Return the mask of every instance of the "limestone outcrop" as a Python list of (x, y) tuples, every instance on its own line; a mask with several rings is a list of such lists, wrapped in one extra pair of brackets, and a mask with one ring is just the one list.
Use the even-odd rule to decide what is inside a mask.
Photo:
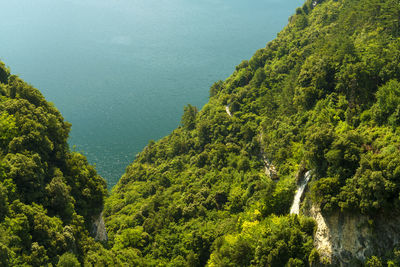
[(317, 228), (314, 239), (314, 247), (318, 250), (321, 260), (322, 266), (356, 266), (360, 265), (372, 255), (382, 256), (389, 251), (392, 251), (395, 246), (399, 244), (400, 238), (400, 213), (393, 212), (389, 214), (376, 214), (373, 218), (365, 215), (354, 213), (337, 211), (327, 215), (323, 214), (319, 208), (309, 203), (303, 210), (305, 214), (315, 219), (317, 223)]

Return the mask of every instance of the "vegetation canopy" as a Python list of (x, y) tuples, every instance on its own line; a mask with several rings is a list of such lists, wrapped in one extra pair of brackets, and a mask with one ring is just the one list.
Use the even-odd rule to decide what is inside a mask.
[[(106, 191), (104, 182), (81, 154), (69, 151), (66, 141), (70, 125), (64, 121), (59, 113), (38, 91), (15, 76), (1, 63), (0, 70), (0, 261), (6, 265), (114, 266), (308, 266), (320, 263), (320, 256), (312, 244), (316, 225), (312, 218), (289, 214), (299, 178), (309, 169), (313, 174), (306, 192), (306, 201), (326, 214), (337, 211), (347, 211), (368, 216), (373, 220), (377, 213), (400, 209), (400, 5), (398, 0), (307, 0), (289, 19), (289, 23), (276, 38), (239, 65), (230, 77), (211, 86), (209, 102), (199, 111), (191, 104), (184, 107), (181, 125), (169, 135), (157, 142), (151, 141), (128, 168), (104, 203), (104, 216), (108, 233), (108, 241), (95, 242), (89, 233), (94, 216), (100, 213)], [(383, 255), (367, 255), (366, 266), (400, 265), (399, 251), (395, 249)]]

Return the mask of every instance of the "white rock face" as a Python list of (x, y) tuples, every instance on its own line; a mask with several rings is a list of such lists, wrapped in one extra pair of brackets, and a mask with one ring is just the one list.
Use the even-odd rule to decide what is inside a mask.
[(355, 260), (363, 262), (372, 255), (382, 255), (393, 250), (400, 240), (400, 214), (384, 214), (377, 215), (374, 221), (370, 220), (367, 216), (355, 213), (345, 212), (337, 212), (324, 216), (316, 206), (312, 205), (307, 215), (313, 217), (317, 223), (317, 230), (314, 237), (314, 246), (319, 252), (322, 262), (339, 266), (353, 266)]
[(277, 172), (273, 164), (264, 156), (263, 155), (264, 167), (264, 173), (273, 180), (278, 180), (279, 178), (277, 174)]
[(93, 223), (93, 231), (94, 237), (96, 241), (107, 241), (108, 239), (107, 231), (106, 230), (105, 223), (103, 217), (103, 212), (101, 212), (99, 216), (96, 218), (95, 219)]

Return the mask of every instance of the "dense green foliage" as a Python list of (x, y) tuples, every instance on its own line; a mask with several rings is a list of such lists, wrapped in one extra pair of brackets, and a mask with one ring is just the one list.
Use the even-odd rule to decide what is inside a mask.
[[(289, 19), (289, 23), (277, 38), (255, 53), (249, 61), (243, 61), (226, 81), (215, 83), (210, 90), (210, 101), (199, 112), (189, 104), (184, 110), (182, 125), (170, 135), (157, 142), (151, 141), (127, 169), (106, 203), (105, 214), (110, 239), (111, 255), (105, 262), (114, 263), (130, 261), (140, 265), (199, 266), (207, 264), (211, 266), (304, 266), (318, 260), (318, 253), (312, 248), (313, 223), (305, 218), (288, 215), (296, 186), (295, 177), (307, 170), (312, 170), (313, 177), (309, 187), (308, 198), (326, 213), (340, 208), (372, 216), (378, 211), (398, 209), (400, 202), (400, 64), (400, 5), (398, 0), (309, 0)], [(275, 166), (278, 181), (273, 181), (264, 168), (264, 157)], [(225, 111), (228, 106), (232, 116)], [(380, 258), (370, 258), (372, 263)]]
[(89, 235), (89, 231), (92, 221), (92, 216), (99, 214), (103, 205), (103, 199), (106, 193), (105, 181), (98, 176), (94, 168), (88, 164), (86, 158), (78, 153), (69, 151), (67, 140), (70, 124), (64, 121), (57, 109), (50, 103), (46, 102), (40, 92), (9, 72), (2, 62), (0, 64), (0, 266), (43, 266), (50, 264), (61, 266), (77, 266), (79, 259), (82, 263), (86, 252), (94, 242)]
[[(226, 81), (219, 81), (210, 88), (210, 101), (199, 111), (192, 105), (185, 106), (180, 127), (158, 142), (151, 141), (128, 168), (105, 203), (104, 212), (109, 240), (102, 244), (93, 241), (88, 232), (92, 216), (100, 211), (105, 190), (104, 183), (82, 155), (69, 151), (66, 141), (69, 128), (55, 108), (44, 100), (38, 91), (14, 76), (1, 63), (0, 73), (0, 261), (10, 265), (26, 264), (40, 266), (49, 263), (59, 266), (243, 266), (310, 266), (321, 260), (313, 247), (314, 221), (304, 216), (288, 215), (298, 181), (308, 169), (312, 171), (312, 178), (305, 197), (327, 214), (338, 209), (371, 216), (400, 208), (400, 4), (397, 0), (307, 0), (290, 19), (283, 31), (264, 48), (257, 51), (249, 61), (243, 61)], [(400, 262), (399, 250), (395, 249), (384, 255), (367, 255), (366, 266), (397, 266)]]

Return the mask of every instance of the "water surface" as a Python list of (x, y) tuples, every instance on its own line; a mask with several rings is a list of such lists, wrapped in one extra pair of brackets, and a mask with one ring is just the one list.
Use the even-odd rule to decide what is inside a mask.
[(303, 1), (299, 0), (56, 0), (13, 0), (0, 3), (0, 58), (11, 68), (12, 72), (41, 90), (48, 100), (54, 102), (63, 115), (73, 125), (69, 141), (70, 145), (76, 145), (76, 150), (84, 152), (90, 162), (96, 165), (98, 172), (107, 180), (110, 187), (116, 183), (128, 164), (133, 161), (135, 155), (152, 139), (156, 140), (166, 135), (178, 126), (184, 105), (190, 103), (200, 108), (207, 102), (209, 87), (216, 81), (225, 79), (243, 59), (249, 59), (253, 53), (275, 37), (287, 22), (288, 18)]

